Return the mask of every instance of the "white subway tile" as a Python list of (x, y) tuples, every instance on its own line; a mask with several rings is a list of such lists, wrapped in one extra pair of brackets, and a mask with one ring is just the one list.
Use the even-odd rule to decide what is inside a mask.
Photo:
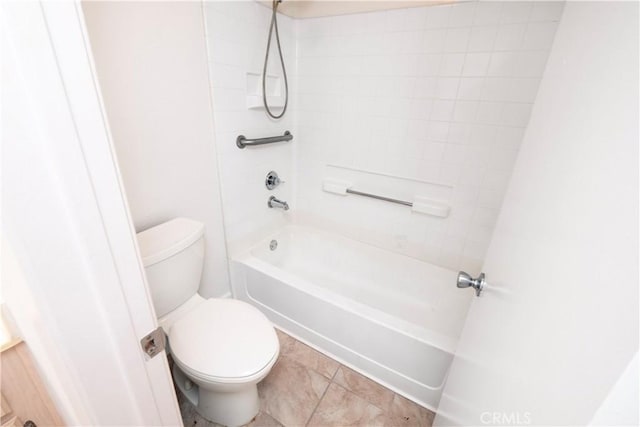
[(466, 52), (468, 41), (469, 43), (470, 28), (451, 28), (446, 31), (445, 40), (443, 51), (444, 53), (453, 52)]
[[(454, 189), (451, 201), (455, 205), (475, 205), (478, 199), (479, 189), (477, 186), (467, 186), (458, 185)], [(460, 178), (462, 179), (465, 177), (469, 180), (477, 180), (477, 171), (467, 170), (463, 172)], [(462, 153), (455, 153), (455, 150), (452, 158), (458, 159), (462, 157)], [(450, 148), (455, 149), (460, 147), (452, 146), (446, 148)], [(448, 149), (445, 153), (445, 159), (448, 153)]]
[(424, 54), (419, 56), (418, 61), (418, 69), (419, 75), (424, 76), (436, 76), (439, 74), (442, 60), (443, 60), (443, 54)]
[(428, 53), (439, 53), (443, 51), (445, 42), (446, 34), (446, 29), (431, 29), (424, 31), (423, 36), (422, 51)]
[(542, 51), (536, 52), (522, 52), (518, 53), (518, 59), (514, 71), (514, 76), (521, 77), (540, 77), (542, 76), (547, 62), (548, 52)]
[[(433, 105), (430, 118), (436, 121), (449, 121), (452, 119), (455, 106), (455, 101), (451, 100), (444, 100), (438, 99), (433, 102)], [(446, 136), (439, 135), (437, 136), (433, 136), (430, 138), (435, 140), (440, 141), (446, 140)]]
[(488, 247), (488, 243), (482, 242), (477, 242), (466, 240), (465, 242), (464, 249), (462, 255), (466, 257), (474, 258), (481, 262), (485, 255), (486, 251)]
[(524, 128), (508, 127), (499, 127), (496, 134), (495, 142), (496, 146), (500, 149), (505, 149), (517, 150), (521, 144), (524, 134)]
[(474, 20), (474, 25), (481, 26), (495, 24), (499, 23), (500, 21), (502, 5), (503, 5), (504, 1), (480, 1), (477, 6), (475, 15)]
[(510, 23), (523, 23), (528, 21), (533, 6), (532, 2), (520, 1), (512, 1), (510, 2), (504, 2), (501, 12), (500, 22), (509, 24)]
[(468, 50), (470, 52), (487, 52), (493, 50), (493, 48), (498, 31), (498, 27), (494, 25), (489, 26), (477, 27), (472, 28), (469, 39)]
[(332, 34), (337, 35), (350, 35), (357, 34), (363, 31), (365, 27), (369, 24), (367, 21), (367, 16), (363, 15), (345, 15), (343, 16), (338, 16), (334, 17), (330, 25), (332, 29)]
[(423, 147), (422, 158), (431, 162), (435, 162), (438, 167), (434, 167), (433, 169), (438, 175), (440, 174), (439, 165), (444, 155), (445, 144), (440, 142), (424, 142)]
[[(438, 181), (446, 185), (455, 185), (458, 181), (462, 170), (454, 164), (445, 163), (444, 161), (440, 161), (440, 170), (439, 174)], [(456, 210), (454, 208), (452, 211)], [(444, 153), (443, 156), (444, 159)]]
[(470, 139), (469, 137), (468, 145), (480, 147), (492, 147), (494, 141), (496, 136), (497, 131), (497, 127), (495, 126), (484, 124), (474, 124), (471, 128)]
[[(428, 123), (427, 134), (427, 139), (436, 142), (446, 142), (450, 124), (451, 123), (442, 121), (432, 121)], [(450, 109), (452, 110), (452, 106), (445, 105), (448, 101), (439, 101), (443, 103), (442, 107), (443, 110)], [(435, 110), (435, 104), (434, 107)]]
[(488, 76), (497, 77), (508, 77), (516, 75), (516, 70), (519, 66), (520, 56), (519, 52), (494, 52), (491, 54), (491, 58), (487, 74)]
[(417, 7), (415, 8), (409, 8), (405, 10), (404, 18), (405, 20), (403, 27), (403, 30), (407, 31), (420, 30), (424, 29), (427, 24), (428, 8), (422, 7)]
[(413, 110), (413, 101), (416, 101), (408, 98), (402, 98), (393, 97), (389, 98), (381, 98), (379, 102), (387, 104), (386, 106), (378, 109), (374, 114), (378, 116), (382, 114), (384, 111), (388, 111), (387, 116), (393, 118), (404, 118), (411, 117)]
[(510, 79), (507, 79), (507, 88), (505, 96), (502, 100), (506, 101), (524, 103), (533, 103), (537, 94), (539, 83), (539, 79), (535, 78), (514, 78)]
[(534, 22), (539, 21), (559, 21), (561, 17), (565, 1), (536, 1), (534, 3), (532, 12), (530, 17), (530, 21)]
[(499, 124), (501, 120), (504, 104), (495, 102), (480, 102), (475, 119), (476, 122), (482, 124)]
[(443, 250), (451, 252), (462, 252), (464, 245), (464, 240), (469, 231), (470, 225), (470, 220), (460, 220), (454, 217), (448, 222), (446, 233), (447, 237), (447, 242), (443, 244)]
[(454, 112), (454, 121), (459, 122), (472, 122), (475, 118), (479, 103), (476, 101), (457, 101)]
[(436, 83), (436, 87), (435, 98), (441, 99), (454, 100), (456, 97), (459, 85), (460, 79), (458, 78), (442, 77), (437, 79)]
[(246, 73), (244, 69), (237, 67), (213, 63), (215, 64), (211, 64), (211, 73), (212, 77), (211, 82), (213, 87), (223, 87), (233, 89), (244, 89), (246, 86)]
[(527, 125), (531, 112), (532, 104), (510, 104), (505, 104), (502, 114), (501, 124), (511, 126), (523, 127)]
[(242, 89), (231, 89), (219, 87), (213, 89), (214, 108), (218, 111), (245, 111), (247, 107), (246, 104), (246, 91)]
[(429, 127), (429, 122), (422, 120), (409, 120), (407, 126), (407, 135), (406, 137), (410, 139), (426, 141)]
[(413, 119), (428, 120), (431, 114), (433, 101), (429, 99), (414, 99), (410, 100), (411, 104), (410, 109), (409, 118)]
[(425, 28), (445, 28), (448, 26), (448, 22), (451, 6), (447, 5), (438, 5), (427, 8), (427, 20)]
[[(468, 235), (468, 241), (480, 242), (487, 244), (490, 242), (492, 235), (492, 228), (482, 227), (473, 227), (470, 231)], [(487, 205), (482, 207), (488, 207)]]
[(504, 195), (504, 191), (488, 188), (481, 188), (479, 192), (478, 201), (478, 206), (486, 208), (490, 208), (499, 209), (501, 205)]
[(467, 2), (463, 3), (458, 3), (451, 6), (448, 23), (448, 27), (469, 27), (472, 25), (475, 14), (476, 8), (476, 2)]
[(507, 25), (500, 25), (494, 46), (494, 50), (499, 51), (517, 50), (521, 47), (526, 28), (526, 24), (511, 24)]
[(436, 78), (428, 77), (424, 77), (418, 79), (416, 83), (415, 98), (434, 98), (436, 93)]
[(493, 153), (491, 157), (487, 159), (487, 166), (497, 172), (504, 171), (510, 172), (517, 157), (518, 151), (514, 150), (493, 150)]
[(511, 85), (511, 79), (506, 78), (502, 78), (496, 77), (497, 78), (490, 77), (492, 78), (486, 78), (483, 86), (481, 100), (488, 101), (506, 101), (512, 96), (510, 92)]
[(442, 61), (439, 73), (440, 76), (460, 76), (464, 67), (465, 57), (465, 53), (456, 53), (452, 54), (446, 54), (442, 55)]
[(504, 192), (505, 191), (509, 181), (511, 173), (503, 170), (496, 170), (490, 167), (489, 167), (482, 181), (482, 187), (496, 191)]
[(528, 24), (524, 37), (523, 44), (523, 49), (550, 49), (552, 43), (554, 38), (557, 25), (555, 22), (541, 22), (539, 23), (532, 23)]
[(387, 16), (387, 31), (402, 31), (405, 29), (407, 10), (405, 9), (394, 9), (396, 10), (391, 10), (384, 12)]
[(493, 228), (497, 219), (499, 213), (498, 209), (492, 208), (478, 207), (475, 212), (472, 222), (474, 224), (483, 227), (489, 227)]
[[(375, 12), (373, 13), (369, 13), (363, 14), (364, 25), (368, 32), (377, 32), (381, 33), (390, 31), (389, 26), (389, 15), (383, 12)], [(356, 15), (346, 15), (343, 17), (345, 21), (344, 25), (347, 25), (353, 27), (355, 23), (353, 22), (352, 17)]]
[(463, 76), (471, 77), (475, 77), (484, 76), (487, 72), (488, 67), (491, 56), (491, 54), (487, 53), (469, 53), (466, 55), (465, 62), (463, 72)]
[(447, 142), (454, 144), (467, 144), (471, 136), (471, 125), (468, 123), (451, 123), (448, 134)]
[(247, 63), (247, 46), (229, 41), (219, 39), (212, 43), (210, 51), (211, 51), (211, 59), (214, 63), (240, 67), (245, 67)]
[(463, 100), (477, 100), (481, 98), (484, 82), (484, 78), (480, 77), (464, 77), (460, 79), (460, 85), (458, 91), (458, 99)]

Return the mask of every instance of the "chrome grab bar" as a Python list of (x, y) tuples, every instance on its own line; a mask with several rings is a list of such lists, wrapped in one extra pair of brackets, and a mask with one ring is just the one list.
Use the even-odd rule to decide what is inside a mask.
[(255, 146), (273, 143), (284, 141), (289, 141), (293, 139), (293, 135), (289, 131), (285, 131), (284, 135), (280, 136), (267, 137), (263, 138), (249, 139), (243, 135), (239, 135), (236, 140), (236, 144), (238, 148), (243, 149), (248, 146)]
[(414, 203), (410, 202), (401, 200), (372, 194), (358, 191), (347, 188), (346, 193), (362, 196), (394, 203), (412, 207)]

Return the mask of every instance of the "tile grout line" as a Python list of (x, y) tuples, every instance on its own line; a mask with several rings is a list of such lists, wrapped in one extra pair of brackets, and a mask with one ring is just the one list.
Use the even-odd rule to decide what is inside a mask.
[(334, 384), (334, 379), (337, 374), (338, 370), (343, 366), (342, 364), (338, 364), (338, 366), (336, 370), (332, 376), (329, 380), (329, 382), (327, 386), (311, 414), (304, 426), (308, 426), (311, 420), (315, 414), (317, 410), (317, 409), (324, 398), (331, 384)]

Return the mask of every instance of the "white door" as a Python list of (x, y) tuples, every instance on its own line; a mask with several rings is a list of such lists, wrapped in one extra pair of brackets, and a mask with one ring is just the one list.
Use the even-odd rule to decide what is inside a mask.
[[(436, 425), (588, 425), (638, 350), (638, 2), (567, 2), (490, 248), (483, 268), (490, 286), (472, 304), (435, 421)], [(617, 407), (618, 418), (597, 417), (597, 422), (638, 423), (638, 378), (631, 377), (627, 407)]]
[(72, 2), (2, 2), (2, 9), (2, 186), (2, 297), (15, 319), (21, 335), (31, 350), (54, 401), (67, 425), (182, 425), (166, 358), (163, 352), (151, 359), (141, 350), (140, 339), (158, 326), (145, 282), (144, 270), (138, 256), (135, 237), (96, 84), (79, 4)]

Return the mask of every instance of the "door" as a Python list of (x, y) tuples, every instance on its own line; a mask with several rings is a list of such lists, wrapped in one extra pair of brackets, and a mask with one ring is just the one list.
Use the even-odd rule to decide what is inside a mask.
[[(589, 425), (638, 349), (638, 4), (634, 2), (567, 2), (532, 114), (484, 266), (489, 287), (472, 303), (434, 424), (438, 425)], [(632, 403), (618, 408), (619, 419), (608, 419), (609, 424), (638, 423), (638, 378), (630, 377), (637, 397), (625, 396)]]
[(182, 425), (166, 357), (163, 352), (150, 359), (141, 348), (140, 339), (158, 326), (146, 285), (144, 271), (138, 255), (135, 238), (95, 80), (79, 4), (72, 2), (3, 2), (2, 7), (2, 181), (2, 296), (32, 353), (57, 408), (68, 425)]

